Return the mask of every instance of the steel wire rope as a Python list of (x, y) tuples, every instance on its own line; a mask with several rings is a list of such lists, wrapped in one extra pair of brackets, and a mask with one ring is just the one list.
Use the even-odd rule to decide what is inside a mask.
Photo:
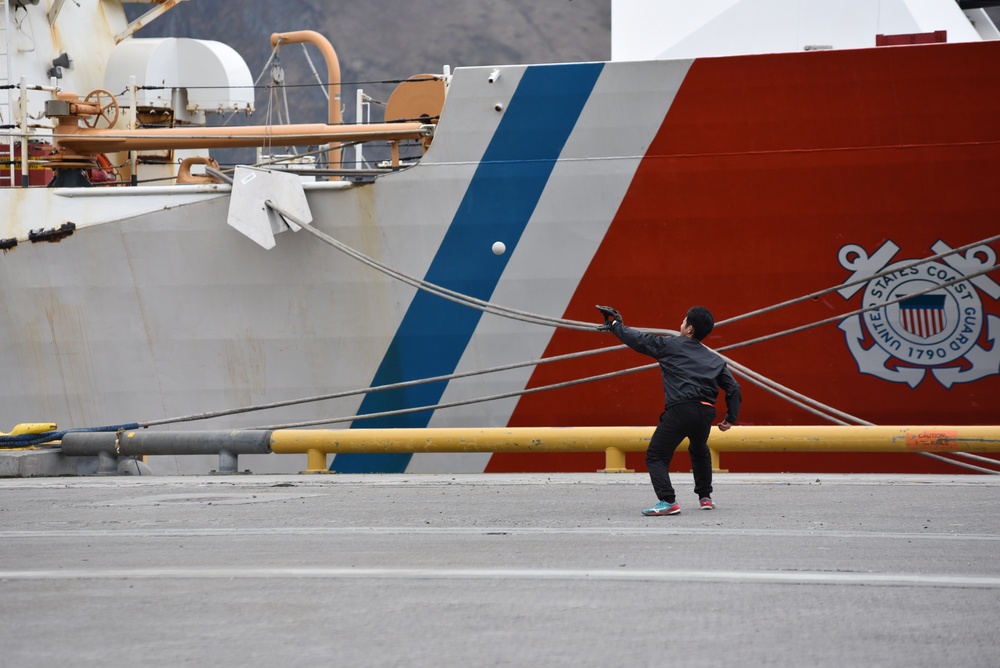
[[(716, 351), (729, 350), (769, 340), (794, 333), (873, 310), (879, 309), (892, 304), (962, 282), (970, 280), (980, 275), (984, 275), (1000, 268), (997, 264), (990, 267), (917, 292), (834, 317), (774, 334), (756, 338), (727, 346), (721, 347)], [(916, 454), (962, 468), (995, 475), (1000, 475), (1000, 471), (993, 470), (967, 463), (953, 460), (935, 453), (923, 452), (917, 452)], [(921, 264), (992, 241), (1000, 237), (992, 237), (987, 240), (971, 244), (909, 264), (904, 267), (898, 267), (890, 272), (884, 272), (879, 275), (883, 275)], [(854, 424), (864, 426), (871, 426), (875, 424), (844, 413), (825, 405), (821, 404), (826, 410), (847, 417)], [(988, 461), (994, 464), (1000, 464), (995, 460), (962, 453), (953, 454)], [(807, 408), (811, 412), (836, 423), (847, 424), (828, 416), (824, 416), (817, 412)], [(794, 403), (787, 395), (775, 392), (776, 395)], [(799, 299), (784, 303), (786, 305), (803, 301)], [(826, 291), (830, 292), (845, 286), (839, 286)], [(768, 309), (764, 309), (754, 313), (755, 316)], [(735, 368), (735, 363), (724, 357)], [(862, 281), (872, 280), (876, 275)], [(819, 403), (811, 399), (807, 398), (811, 402)], [(732, 322), (737, 319), (731, 319), (727, 322)], [(770, 382), (774, 382), (769, 379), (764, 379)]]
[[(292, 218), (292, 222), (326, 242), (367, 265), (419, 289), (423, 289), (455, 302), (465, 304), (496, 315), (538, 324), (590, 331), (594, 329), (594, 324), (544, 316), (492, 304), (409, 276), (382, 264), (305, 223)], [(849, 415), (791, 390), (723, 356), (740, 374), (768, 391), (825, 419), (843, 424), (835, 415), (846, 417), (856, 424), (873, 424)], [(1000, 267), (993, 266), (916, 293), (799, 327), (719, 348), (718, 353), (787, 335), (872, 310), (976, 277), (993, 271)], [(145, 426), (203, 419), (329, 399), (375, 390), (367, 389), (249, 407), (140, 423)], [(405, 386), (433, 382), (538, 364), (543, 361), (534, 360), (513, 365), (429, 379), (422, 379), (394, 385)], [(532, 389), (530, 393), (604, 379), (656, 367), (654, 364), (628, 370)], [(987, 243), (999, 237), (993, 237), (913, 262), (880, 275), (919, 265)], [(489, 401), (518, 395), (509, 393), (449, 404), (400, 410), (407, 412), (416, 412), (472, 403)], [(565, 355), (551, 360), (576, 358), (626, 348), (622, 345)], [(775, 306), (777, 308), (812, 298), (808, 296)], [(644, 330), (656, 333), (677, 334), (669, 330)], [(824, 294), (845, 287), (841, 285), (823, 292)], [(732, 322), (749, 316), (745, 315), (723, 322)], [(331, 424), (325, 420), (309, 424)], [(282, 215), (288, 217), (286, 212), (274, 208)], [(859, 282), (871, 281), (876, 275)], [(762, 309), (750, 315), (761, 314)], [(400, 414), (394, 411), (385, 414)], [(367, 416), (356, 416), (363, 420)]]
[(320, 87), (321, 91), (328, 102), (329, 102), (329, 86), (324, 86), (321, 78), (312, 60), (305, 43), (300, 43), (307, 62), (316, 80)]
[[(176, 418), (171, 418), (143, 423), (150, 426), (178, 421), (187, 421), (217, 417), (233, 414), (249, 412), (350, 396), (370, 391), (378, 391), (434, 382), (440, 382), (454, 379), (535, 365), (550, 361), (560, 361), (624, 349), (628, 346), (619, 345), (604, 348), (574, 353), (552, 358), (524, 362), (468, 372), (461, 374), (453, 374), (389, 385), (272, 403), (253, 407), (245, 407)], [(838, 415), (856, 424), (873, 424), (849, 415), (791, 390), (737, 363), (730, 358), (723, 356), (741, 374), (765, 389), (825, 419), (843, 424), (842, 420), (833, 416)], [(440, 287), (411, 277), (380, 263), (301, 221), (292, 219), (292, 222), (311, 232), (322, 240), (369, 266), (420, 289), (427, 289), (444, 298), (448, 297), (432, 289)], [(594, 324), (539, 316), (503, 307), (497, 310), (486, 310), (497, 315), (523, 319), (529, 322), (559, 326), (562, 322), (570, 323), (577, 329), (594, 330)], [(771, 338), (788, 334), (831, 321), (831, 318), (826, 321), (788, 330), (764, 337), (719, 348), (717, 352), (733, 349)], [(833, 318), (835, 320), (883, 307), (902, 299), (875, 305)], [(452, 299), (461, 303), (473, 302), (486, 306), (495, 306), (481, 300), (476, 300), (452, 291), (446, 291), (464, 299)], [(977, 242), (943, 254), (924, 259), (923, 262), (928, 262), (941, 256), (958, 252), (985, 242)], [(671, 330), (643, 329), (651, 333), (677, 334)], [(582, 379), (571, 383), (576, 384), (607, 378), (606, 374), (592, 379)], [(656, 366), (655, 365), (622, 371), (622, 374), (635, 372)], [(406, 411), (410, 412), (434, 409), (430, 406)], [(553, 386), (546, 386), (546, 389), (555, 389), (566, 385), (557, 384)], [(488, 401), (504, 397), (485, 397), (480, 401)], [(505, 310), (515, 311), (518, 315), (506, 315)], [(969, 276), (955, 280), (968, 280), (975, 276)], [(532, 317), (526, 318), (518, 317), (521, 313)], [(936, 286), (926, 291), (938, 289), (942, 286)], [(809, 402), (811, 407), (802, 402)]]
[[(960, 462), (946, 458), (940, 455), (938, 455), (933, 458), (961, 467), (996, 475), (1000, 475), (1000, 471), (994, 469), (990, 469), (965, 462)], [(977, 461), (981, 461), (996, 466), (1000, 466), (1000, 461), (995, 459), (965, 452), (952, 452), (951, 455)], [(935, 455), (935, 453), (917, 453), (929, 456)]]
[(743, 347), (786, 336), (858, 315), (904, 301), (916, 296), (920, 296), (937, 290), (970, 280), (977, 277), (1000, 270), (1000, 263), (962, 276), (918, 291), (889, 300), (810, 323), (771, 334), (758, 337), (722, 347), (717, 350), (729, 350)]
[(416, 413), (473, 404), (538, 393), (611, 378), (656, 367), (655, 364), (624, 370), (616, 371), (585, 378), (487, 396), (441, 403), (433, 405), (390, 410), (373, 413), (297, 422), (256, 427), (252, 429), (285, 429), (348, 422)]
[[(490, 309), (496, 306), (414, 278), (392, 269), (278, 209), (272, 205), (280, 214), (327, 243), (370, 266), (386, 273), (413, 286), (447, 298), (441, 291), (454, 295), (459, 303), (466, 303), (495, 314), (542, 324), (549, 324), (593, 331), (595, 326), (591, 323), (544, 317), (513, 309), (502, 307), (504, 314)], [(792, 391), (724, 356), (723, 357), (753, 382), (791, 402), (827, 419), (835, 419), (819, 411), (826, 410), (848, 417), (852, 417)], [(382, 412), (363, 416), (354, 416), (358, 419), (369, 419), (373, 417), (385, 417), (496, 400), (520, 395), (516, 392), (452, 403)], [(587, 382), (592, 382), (658, 367), (657, 363), (628, 370), (534, 388), (521, 394), (557, 389)], [(294, 426), (313, 426), (348, 421), (352, 418), (337, 418), (332, 421), (311, 421), (294, 423)], [(594, 351), (570, 354), (563, 359), (623, 349), (628, 346), (620, 345)], [(676, 330), (653, 330), (676, 335)], [(820, 409), (810, 408), (803, 401), (811, 402)]]
[[(301, 221), (292, 220), (297, 224), (343, 252), (376, 269), (418, 288), (424, 289), (456, 302), (480, 306), (486, 312), (534, 323), (556, 326), (568, 324), (575, 329), (594, 330), (594, 324), (547, 317), (491, 304), (408, 276), (372, 259)], [(535, 365), (548, 361), (559, 361), (624, 349), (624, 344), (595, 350), (579, 352), (548, 359), (536, 360), (476, 371), (418, 380), (384, 386), (304, 398), (250, 407), (239, 408), (141, 423), (146, 426), (204, 419), (344, 397), (361, 393), (442, 381)], [(848, 418), (857, 424), (873, 424), (841, 412), (789, 389), (723, 356), (743, 376), (784, 399), (830, 421), (846, 423), (820, 411), (825, 410)], [(720, 348), (716, 352), (732, 349), (782, 336), (885, 306), (922, 293), (915, 294), (875, 305), (812, 324)], [(914, 266), (988, 242), (988, 240), (964, 246), (906, 266)], [(987, 273), (998, 267), (994, 267), (923, 291), (928, 292)], [(570, 385), (601, 380), (615, 375), (603, 374), (596, 377), (570, 381)], [(623, 371), (619, 375), (654, 368), (656, 364)], [(409, 413), (436, 408), (432, 406), (404, 410)], [(671, 330), (643, 330), (655, 333), (677, 334)], [(568, 385), (560, 383), (535, 390), (560, 388)], [(504, 395), (478, 399), (485, 402), (509, 396)], [(816, 409), (803, 404), (809, 401)]]
[[(493, 401), (550, 391), (601, 380), (606, 380), (659, 367), (657, 362), (633, 368), (532, 388), (470, 399), (364, 414), (269, 425), (252, 428), (270, 430), (309, 427), (404, 415)], [(841, 425), (874, 426), (872, 423), (839, 411), (798, 393), (722, 356), (729, 363), (733, 365), (734, 372), (761, 388), (825, 420)], [(955, 466), (984, 473), (1000, 475), (999, 471), (952, 460), (933, 453), (915, 452), (917, 454)], [(823, 412), (824, 408), (835, 414), (847, 417), (849, 422)], [(995, 463), (995, 460), (962, 453), (955, 453)], [(410, 385), (427, 381), (411, 381), (395, 385)], [(376, 389), (389, 389), (388, 385)], [(543, 361), (555, 361), (553, 357)], [(586, 355), (595, 351), (585, 351)], [(577, 354), (562, 356), (566, 358)], [(810, 404), (820, 407), (815, 409)], [(614, 346), (619, 348), (628, 346)]]
[[(790, 389), (748, 368), (721, 354), (722, 350), (728, 350), (799, 331), (885, 306), (923, 293), (922, 292), (861, 309), (826, 320), (767, 336), (719, 348), (716, 352), (731, 365), (736, 373), (769, 392), (822, 418), (835, 423), (869, 425), (874, 424), (842, 412)], [(623, 349), (628, 346), (620, 345), (585, 351), (498, 367), (389, 385), (286, 401), (269, 404), (147, 422), (137, 424), (144, 427), (175, 422), (205, 419), (348, 396), (356, 394), (466, 377), (544, 363), (576, 358)], [(656, 363), (615, 372), (524, 390), (455, 402), (362, 415), (285, 424), (265, 428), (290, 428), (300, 426), (311, 426), (412, 413), (484, 402), (536, 393), (620, 376), (656, 368)], [(318, 234), (321, 239), (325, 237), (335, 246), (359, 260), (370, 259), (369, 266), (384, 268), (389, 274), (402, 280), (407, 279), (422, 283), (375, 261), (306, 224), (292, 220), (303, 228)], [(988, 469), (955, 461), (930, 453), (918, 453), (958, 466), (989, 473), (997, 473)], [(995, 266), (923, 291), (928, 292), (990, 272), (1000, 267)], [(551, 324), (561, 320), (510, 309), (516, 313), (532, 317), (526, 321), (542, 324)], [(978, 242), (913, 263), (914, 266), (984, 243)], [(452, 291), (446, 291), (453, 293), (460, 303), (478, 302), (486, 308), (496, 306)], [(564, 321), (591, 331), (596, 327), (592, 324), (575, 321)], [(648, 332), (676, 335), (677, 331), (667, 330), (643, 329)], [(483, 309), (497, 315), (522, 319), (516, 315)], [(838, 415), (850, 421), (845, 423)], [(439, 287), (427, 282), (427, 286)]]
[[(925, 452), (916, 452), (915, 454), (921, 455), (925, 457), (933, 459), (958, 467), (993, 475), (1000, 475), (1000, 471), (990, 469), (963, 462), (952, 460), (935, 453)], [(956, 454), (964, 454), (962, 453), (953, 453)]]
[[(347, 416), (330, 420), (316, 420), (263, 427), (271, 429), (321, 425), (380, 417), (387, 417), (490, 401), (563, 388), (622, 376), (658, 368), (658, 362), (617, 371), (538, 387), (520, 391), (455, 402), (387, 411), (371, 414)], [(840, 411), (799, 393), (756, 372), (724, 355), (718, 354), (740, 375), (756, 385), (824, 419), (844, 425), (851, 423), (869, 425), (874, 424)], [(513, 369), (526, 366), (571, 359), (628, 348), (622, 344), (605, 348), (585, 351), (487, 369), (369, 388), (378, 391), (490, 373), (496, 371)], [(679, 335), (676, 330), (642, 330), (670, 335)], [(360, 394), (368, 390), (355, 390), (343, 395)]]
[[(356, 415), (255, 427), (257, 429), (283, 429), (332, 424), (385, 417), (389, 417), (486, 402), (549, 391), (651, 370), (659, 367), (658, 362), (588, 377), (531, 388), (488, 396), (424, 406), (399, 409), (368, 414)], [(741, 366), (739, 373), (755, 384), (810, 411), (805, 404), (792, 397), (784, 397), (778, 388), (784, 387), (774, 382), (775, 387), (769, 387), (759, 379), (764, 377)], [(830, 419), (829, 417), (812, 410), (817, 415)], [(592, 354), (596, 351), (584, 351), (588, 354)], [(625, 348), (628, 346), (617, 346), (613, 348)]]
[(993, 458), (987, 457), (982, 456), (971, 453), (961, 452), (953, 452), (954, 455), (963, 457), (969, 459), (991, 463), (995, 465), (1000, 465), (1000, 461)]
[[(570, 360), (614, 351), (628, 349), (625, 344), (597, 349), (588, 350), (487, 368), (389, 384), (237, 408), (141, 422), (140, 426), (144, 428), (182, 422), (209, 419), (342, 398), (375, 392), (392, 390), (438, 382), (443, 382), (544, 364)], [(733, 367), (734, 371), (760, 387), (822, 418), (841, 424), (849, 423), (822, 412), (824, 409), (835, 415), (840, 415), (858, 424), (871, 424), (825, 405), (780, 384), (744, 366), (725, 356), (720, 355)], [(562, 388), (630, 374), (653, 369), (659, 365), (653, 363), (596, 376), (539, 387), (532, 392)], [(448, 407), (444, 405), (435, 405), (378, 414), (372, 417), (381, 417)], [(465, 403), (485, 402), (516, 395), (516, 393), (499, 396), (482, 397)], [(319, 421), (312, 424), (327, 424), (344, 421), (338, 417), (330, 421)], [(672, 330), (653, 330), (676, 335)], [(366, 420), (368, 416), (354, 416)]]
[(298, 226), (330, 245), (370, 267), (414, 287), (431, 293), (453, 302), (470, 306), (484, 312), (527, 322), (583, 331), (593, 331), (596, 326), (592, 323), (550, 317), (491, 303), (414, 277), (392, 268), (355, 249), (282, 210), (271, 202), (269, 206), (285, 218), (293, 225)]
[[(840, 411), (809, 397), (800, 394), (768, 378), (753, 372), (720, 353), (723, 358), (733, 367), (734, 371), (742, 376), (746, 377), (759, 386), (785, 400), (801, 407), (811, 413), (836, 424), (845, 425), (868, 426), (874, 426), (874, 423)], [(923, 452), (915, 452), (919, 455), (958, 467), (989, 474), (1000, 475), (1000, 471), (989, 469), (964, 462), (955, 461), (935, 453)], [(995, 465), (1000, 465), (999, 461), (968, 453), (956, 453), (951, 454), (979, 460), (989, 462)], [(816, 409), (798, 401), (792, 397), (798, 397)], [(755, 382), (754, 376), (758, 377), (759, 382)], [(829, 410), (829, 414), (822, 412)]]
[(486, 368), (382, 385), (372, 386), (313, 396), (242, 407), (238, 408), (142, 422), (138, 423), (143, 428), (173, 423), (225, 417), (230, 415), (268, 410), (302, 404), (343, 398), (369, 393), (400, 389), (426, 384), (449, 381), (545, 364), (574, 359), (599, 353), (628, 348), (624, 344), (595, 351), (589, 350)]
[[(872, 423), (850, 415), (794, 391), (737, 363), (726, 356), (722, 356), (741, 375), (769, 392), (822, 418), (838, 424), (847, 424), (872, 425)], [(521, 392), (507, 393), (474, 399), (428, 406), (403, 409), (350, 417), (336, 418), (333, 422), (316, 420), (289, 424), (286, 428), (317, 425), (399, 415), (484, 402), (566, 387), (587, 382), (592, 382), (647, 369), (655, 368), (658, 364), (652, 364), (621, 372), (615, 372), (564, 383), (558, 383)], [(717, 351), (733, 349), (783, 336), (879, 308), (960, 282), (966, 281), (999, 268), (994, 266), (921, 291), (822, 321), (721, 348)], [(319, 238), (370, 266), (379, 270), (386, 269), (389, 274), (413, 286), (444, 296), (435, 289), (440, 287), (413, 278), (389, 268), (308, 225), (300, 225)], [(990, 242), (995, 238), (991, 238), (984, 241), (974, 243), (910, 263), (904, 267), (897, 267), (891, 272), (884, 272), (883, 275), (922, 264)], [(506, 314), (506, 317), (512, 317), (542, 324), (554, 324), (563, 319), (549, 318), (517, 310), (518, 316)], [(479, 310), (504, 316), (505, 314), (491, 309), (494, 305), (478, 300), (468, 301), (472, 298), (451, 291), (446, 291), (455, 295), (454, 301), (471, 304), (476, 302), (484, 307)], [(921, 453), (954, 465), (986, 471), (990, 470), (954, 461), (929, 453)], [(590, 331), (595, 327), (587, 322), (584, 328)], [(842, 289), (844, 284), (828, 291)], [(576, 325), (579, 321), (567, 321)], [(863, 283), (873, 279), (869, 276)], [(621, 349), (619, 345), (611, 349)], [(601, 350), (585, 354), (595, 354)], [(848, 422), (839, 418), (846, 418)]]
[[(330, 245), (369, 266), (419, 289), (423, 289), (455, 302), (467, 304), (485, 312), (533, 323), (586, 331), (592, 331), (595, 326), (591, 323), (539, 315), (517, 309), (497, 305), (459, 293), (405, 274), (383, 264), (313, 227), (288, 215), (283, 211), (272, 205), (280, 214)], [(735, 349), (797, 333), (900, 302), (990, 273), (1000, 269), (1000, 265), (994, 265), (912, 293), (835, 316), (718, 348), (717, 352)], [(905, 268), (916, 266), (974, 247), (982, 245), (1000, 237), (999, 235), (909, 264)], [(653, 333), (667, 332), (671, 330), (645, 330)], [(844, 287), (843, 284), (826, 292)], [(727, 320), (733, 322), (736, 318)]]
[[(545, 316), (494, 304), (453, 291), (405, 274), (385, 265), (304, 222), (297, 220), (272, 204), (273, 209), (296, 224), (335, 248), (371, 267), (419, 289), (423, 289), (455, 302), (467, 304), (495, 315), (510, 317), (528, 322), (591, 332), (595, 326), (591, 323)], [(931, 287), (868, 307), (779, 332), (724, 347), (718, 350), (734, 349), (792, 334), (899, 302), (971, 279), (1000, 269), (1000, 264), (989, 267)], [(866, 280), (923, 264), (1000, 239), (1000, 234), (985, 240), (979, 241), (907, 264), (892, 271), (879, 273)], [(812, 294), (774, 306), (779, 308), (812, 298)], [(855, 281), (824, 290), (824, 294), (866, 281)], [(719, 322), (719, 326), (749, 317), (744, 315)], [(749, 315), (760, 315), (765, 310), (757, 310)]]
[(730, 318), (715, 323), (717, 327), (740, 321), (823, 296), (843, 289), (860, 285), (879, 278), (956, 254), (981, 246), (985, 246), (996, 241), (1000, 240), (1000, 234), (990, 237), (934, 255), (919, 259), (888, 269), (835, 286), (752, 311)]
[[(278, 50), (278, 45), (273, 46), (270, 54), (253, 85), (255, 92), (260, 82), (276, 57)], [(232, 119), (237, 115), (238, 111), (233, 111), (225, 120), (222, 124), (222, 126), (227, 126)]]
[[(590, 331), (595, 329), (595, 324), (537, 315), (511, 308), (498, 306), (412, 277), (375, 260), (272, 205), (273, 208), (288, 221), (308, 231), (318, 238), (367, 265), (416, 288), (425, 290), (454, 302), (465, 304), (496, 315), (533, 323)], [(382, 391), (473, 376), (593, 355), (628, 348), (624, 344), (600, 349), (574, 353), (485, 369), (362, 389), (322, 395), (254, 406), (143, 422), (143, 426), (155, 426), (185, 421), (193, 421), (238, 414), (351, 396), (372, 391)], [(628, 370), (551, 385), (524, 392), (529, 393), (560, 388), (636, 372), (658, 366), (654, 364)], [(490, 401), (517, 395), (508, 393), (454, 404), (400, 410), (404, 413), (395, 412), (379, 413), (371, 416), (395, 415), (480, 402)], [(298, 426), (310, 426), (318, 424), (330, 424), (346, 420), (339, 418), (331, 420), (311, 421), (307, 423), (294, 423)], [(673, 330), (650, 330), (675, 334)]]
[[(259, 168), (263, 168), (271, 166), (281, 166), (287, 163), (290, 167), (295, 165), (289, 162), (294, 159), (312, 156), (318, 156), (330, 152), (329, 147), (325, 146), (320, 148), (292, 156), (278, 158), (256, 163), (252, 167)], [(219, 170), (212, 170), (213, 175), (231, 185), (234, 179), (225, 172), (231, 172), (235, 170), (227, 168)], [(364, 142), (360, 141), (342, 142), (341, 148), (348, 148)], [(243, 166), (238, 164), (234, 166)]]
[[(817, 416), (839, 425), (874, 426), (874, 423), (843, 412), (794, 391), (742, 366), (728, 358), (722, 356), (733, 368), (734, 372), (775, 395)], [(916, 452), (916, 454), (944, 462), (954, 466), (991, 474), (1000, 474), (999, 471), (952, 460), (934, 453)], [(952, 453), (957, 455), (989, 462), (995, 464), (1000, 464), (1000, 462), (968, 453)], [(802, 402), (798, 401), (795, 397), (802, 398)], [(824, 413), (823, 410), (828, 410), (831, 414)]]
[[(996, 475), (1000, 475), (1000, 471), (979, 466), (965, 462), (959, 462), (934, 453), (919, 453), (957, 466), (986, 473)], [(1000, 461), (992, 458), (965, 452), (951, 452), (950, 454), (954, 456), (988, 463), (994, 466), (1000, 466)]]

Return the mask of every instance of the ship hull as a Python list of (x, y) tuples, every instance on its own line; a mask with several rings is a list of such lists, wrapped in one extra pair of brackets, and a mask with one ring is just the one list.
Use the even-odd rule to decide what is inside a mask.
[[(492, 83), (489, 68), (456, 70), (434, 142), (418, 164), (365, 185), (306, 184), (306, 194), (316, 228), (401, 272), (477, 298), (534, 313), (598, 323), (594, 303), (613, 304), (631, 326), (675, 329), (690, 305), (705, 304), (721, 323), (705, 343), (759, 373), (862, 421), (878, 424), (995, 424), (1000, 414), (999, 286), (988, 275), (931, 291), (939, 299), (847, 315), (886, 296), (904, 297), (996, 263), (996, 242), (739, 322), (725, 320), (997, 234), (1000, 205), (991, 188), (1000, 176), (1000, 44), (975, 43), (632, 63), (595, 63), (508, 68)], [(148, 421), (431, 377), (611, 346), (617, 342), (607, 334), (552, 328), (481, 313), (402, 284), (302, 232), (279, 234), (276, 247), (265, 251), (227, 225), (228, 196), (224, 188), (193, 187), (120, 205), (125, 195), (37, 189), (0, 191), (0, 206), (11, 213), (0, 236), (22, 240), (0, 258), (4, 373), (0, 389), (4, 422), (51, 421), (68, 428)], [(398, 416), (335, 423), (346, 427), (654, 425), (664, 405), (656, 369), (566, 388)], [(488, 375), (197, 422), (196, 429), (276, 425), (456, 402), (517, 392), (650, 363), (628, 350)], [(603, 464), (588, 455), (337, 455), (331, 466), (338, 471), (465, 471), (594, 470)], [(915, 456), (732, 455), (722, 463), (728, 470), (933, 471), (944, 465)], [(745, 381), (741, 424), (820, 424), (824, 420)], [(55, 228), (73, 222), (70, 235), (29, 243), (28, 230)], [(825, 325), (743, 347), (745, 341), (831, 318)], [(254, 470), (301, 470), (301, 462), (274, 463), (274, 457), (253, 463)], [(206, 460), (170, 460), (176, 472), (204, 472)]]

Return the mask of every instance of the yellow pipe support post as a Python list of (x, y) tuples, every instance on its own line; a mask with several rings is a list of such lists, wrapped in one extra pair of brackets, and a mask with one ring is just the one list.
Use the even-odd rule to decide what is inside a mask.
[(721, 469), (720, 458), (720, 454), (718, 450), (710, 446), (709, 450), (711, 459), (711, 464), (713, 472), (729, 472), (725, 469)]
[[(310, 472), (320, 454), (358, 453), (479, 452), (606, 452), (607, 471), (624, 469), (624, 453), (645, 451), (653, 431), (652, 427), (523, 427), (519, 428), (451, 428), (401, 429), (275, 430), (270, 438), (272, 451), (279, 454), (310, 453)], [(1000, 452), (1000, 426), (737, 426), (726, 432), (713, 431), (710, 440), (714, 468), (718, 471), (721, 452)], [(686, 440), (678, 449), (687, 449)]]
[(328, 469), (326, 453), (317, 449), (309, 449), (307, 452), (307, 470), (301, 472), (307, 474), (323, 474), (334, 473)]
[(606, 465), (604, 469), (597, 470), (598, 472), (609, 473), (633, 473), (635, 470), (626, 468), (625, 455), (623, 451), (616, 447), (610, 447), (605, 450), (606, 456)]

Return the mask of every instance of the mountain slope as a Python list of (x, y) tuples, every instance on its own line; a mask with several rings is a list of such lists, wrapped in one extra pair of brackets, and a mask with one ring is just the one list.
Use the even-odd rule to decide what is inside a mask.
[[(182, 3), (137, 33), (137, 37), (175, 36), (217, 40), (233, 46), (246, 61), (256, 79), (270, 54), (271, 33), (308, 29), (322, 33), (332, 42), (340, 60), (344, 89), (345, 120), (354, 120), (354, 82), (362, 82), (366, 93), (379, 100), (385, 100), (396, 85), (368, 82), (397, 81), (419, 73), (439, 73), (445, 65), (458, 66), (603, 60), (610, 58), (610, 0), (495, 0), (485, 3), (462, 0), (422, 0), (418, 3), (404, 3), (397, 0), (333, 3), (326, 0), (243, 0), (236, 2), (193, 0)], [(283, 47), (279, 55), (289, 84), (310, 84), (316, 82), (299, 45)], [(326, 101), (317, 87), (296, 95), (292, 121), (313, 122), (326, 119)], [(317, 51), (310, 47), (310, 56), (323, 78), (326, 70)], [(258, 109), (264, 111), (267, 97), (261, 92), (256, 100)], [(132, 5), (130, 15), (137, 15), (149, 6)]]

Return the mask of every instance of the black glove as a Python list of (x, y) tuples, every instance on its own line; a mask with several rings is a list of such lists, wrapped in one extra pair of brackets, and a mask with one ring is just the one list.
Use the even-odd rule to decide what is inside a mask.
[(597, 305), (596, 308), (603, 316), (605, 320), (603, 325), (597, 327), (597, 331), (610, 331), (612, 328), (615, 322), (623, 323), (621, 315), (616, 309), (609, 307)]

